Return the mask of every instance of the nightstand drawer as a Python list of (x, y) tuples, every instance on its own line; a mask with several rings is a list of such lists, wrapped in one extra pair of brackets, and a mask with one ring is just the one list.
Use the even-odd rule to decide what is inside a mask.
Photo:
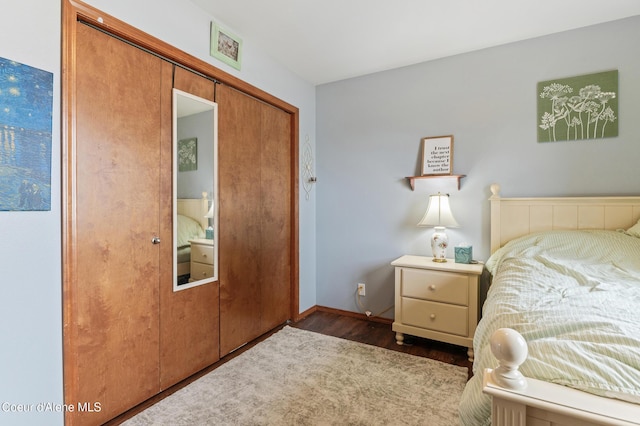
[(208, 245), (196, 244), (192, 243), (191, 248), (191, 258), (192, 262), (207, 263), (205, 264), (213, 265), (214, 253), (213, 246)]
[(468, 308), (465, 307), (402, 297), (402, 323), (404, 324), (461, 336), (468, 336)]
[(448, 272), (444, 272), (428, 270), (406, 269), (402, 269), (402, 296), (454, 304), (459, 305), (468, 306), (468, 293), (469, 279), (467, 275)]
[(190, 277), (191, 280), (197, 280), (209, 278), (213, 276), (214, 269), (212, 265), (194, 262), (191, 262), (191, 266)]

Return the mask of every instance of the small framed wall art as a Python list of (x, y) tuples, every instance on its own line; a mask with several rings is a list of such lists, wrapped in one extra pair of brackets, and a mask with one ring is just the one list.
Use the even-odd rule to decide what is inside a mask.
[(241, 66), (242, 46), (242, 40), (238, 37), (227, 30), (221, 27), (214, 22), (211, 22), (210, 51), (210, 55), (233, 67), (240, 70)]
[(184, 139), (178, 141), (177, 153), (178, 157), (178, 171), (180, 172), (193, 171), (197, 170), (197, 138), (193, 137), (193, 138)]
[(422, 138), (422, 176), (439, 175), (451, 175), (453, 170), (453, 135), (445, 135), (447, 136), (428, 137)]

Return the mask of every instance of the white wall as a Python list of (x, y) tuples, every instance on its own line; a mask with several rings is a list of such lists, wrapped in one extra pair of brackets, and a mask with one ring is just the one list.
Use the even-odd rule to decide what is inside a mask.
[[(640, 188), (638, 168), (640, 157), (640, 57), (637, 53), (640, 36), (640, 16), (619, 21), (502, 46), (320, 86), (317, 90), (317, 115), (318, 141), (317, 282), (318, 304), (351, 311), (358, 311), (354, 295), (357, 282), (367, 283), (366, 307), (375, 314), (393, 304), (394, 270), (388, 263), (404, 254), (430, 255), (428, 237), (433, 230), (415, 227), (427, 207), (428, 195), (438, 191), (450, 193), (452, 209), (461, 227), (449, 230), (451, 247), (463, 241), (472, 243), (475, 258), (486, 260), (489, 252), (489, 184), (501, 183), (504, 196), (637, 194)], [(603, 71), (619, 69), (619, 136), (611, 139), (537, 144), (536, 109), (536, 84), (541, 81)], [(460, 188), (439, 181), (421, 182), (413, 192), (404, 177), (419, 173), (420, 139), (424, 137), (454, 134), (454, 173), (467, 175)], [(385, 316), (393, 318), (393, 309)]]
[[(59, 412), (38, 412), (38, 403), (63, 403), (62, 346), (61, 212), (60, 177), (61, 173), (60, 110), (61, 1), (53, 0), (21, 0), (4, 6), (0, 37), (3, 41), (0, 56), (54, 73), (53, 135), (51, 212), (0, 212), (0, 264), (2, 291), (0, 305), (0, 424), (23, 425), (45, 424), (50, 425), (63, 424), (63, 414)], [(243, 70), (237, 71), (208, 56), (209, 22), (213, 19), (188, 0), (94, 0), (87, 3), (224, 70), (300, 108), (300, 141), (308, 134), (315, 144), (315, 88), (272, 61), (257, 50), (250, 40), (244, 40)], [(301, 189), (300, 205), (300, 310), (315, 306), (315, 195), (307, 202)], [(25, 404), (32, 412), (17, 412), (18, 407), (10, 404)]]
[[(52, 138), (51, 210), (40, 212), (0, 212), (0, 280), (2, 288), (0, 303), (0, 424), (23, 425), (61, 423), (62, 414), (37, 412), (36, 404), (43, 402), (62, 402), (62, 333), (61, 288), (60, 167), (60, 122), (60, 6), (55, 2), (44, 0), (27, 0), (3, 6), (4, 21), (0, 27), (0, 38), (3, 42), (0, 56), (53, 73), (54, 91)], [(34, 411), (22, 414), (9, 404), (25, 404)]]

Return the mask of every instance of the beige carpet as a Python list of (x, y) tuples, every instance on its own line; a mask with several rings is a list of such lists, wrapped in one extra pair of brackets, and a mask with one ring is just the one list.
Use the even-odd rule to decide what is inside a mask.
[(467, 369), (424, 358), (294, 328), (288, 326), (269, 338), (124, 423), (129, 426), (144, 425), (406, 425), (450, 426), (459, 424), (457, 409), (467, 377)]

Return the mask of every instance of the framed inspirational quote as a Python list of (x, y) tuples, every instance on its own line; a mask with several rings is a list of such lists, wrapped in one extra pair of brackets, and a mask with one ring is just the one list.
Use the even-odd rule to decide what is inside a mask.
[(422, 176), (437, 175), (451, 175), (453, 170), (453, 135), (446, 135), (448, 136), (428, 137), (422, 138)]

